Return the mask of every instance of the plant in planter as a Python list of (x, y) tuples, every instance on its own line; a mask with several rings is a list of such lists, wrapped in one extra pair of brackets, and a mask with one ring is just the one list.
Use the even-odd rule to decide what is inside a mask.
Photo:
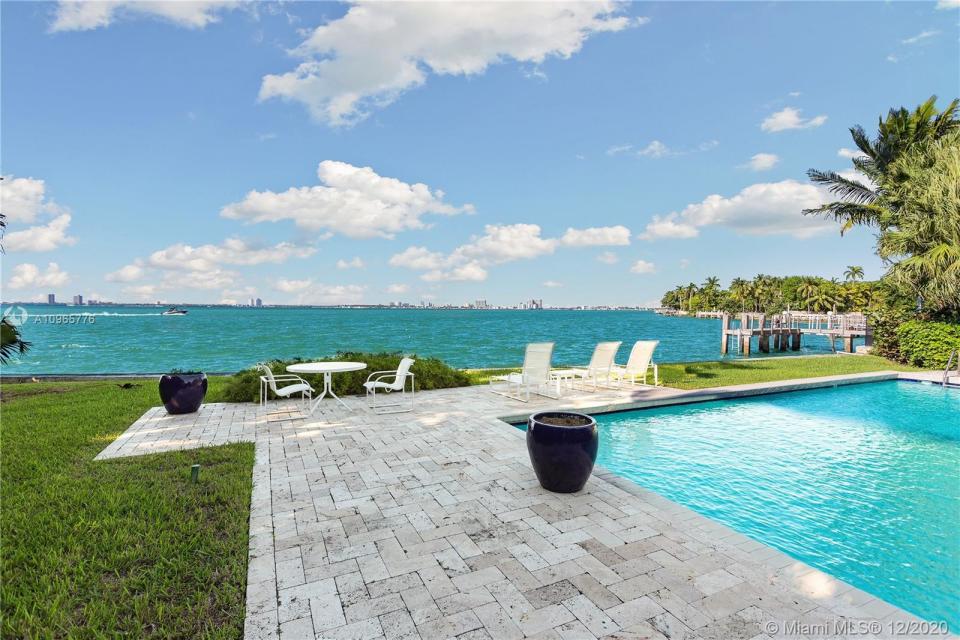
[(561, 493), (571, 493), (579, 491), (584, 487), (592, 471), (598, 451), (598, 432), (595, 420), (590, 415), (566, 411), (547, 411), (531, 415), (528, 420), (526, 442), (532, 465), (542, 487), (550, 491)]
[(161, 401), (169, 414), (183, 414), (195, 412), (200, 408), (208, 387), (208, 382), (205, 373), (197, 371), (185, 371), (177, 369), (161, 376), (159, 382), (159, 390)]

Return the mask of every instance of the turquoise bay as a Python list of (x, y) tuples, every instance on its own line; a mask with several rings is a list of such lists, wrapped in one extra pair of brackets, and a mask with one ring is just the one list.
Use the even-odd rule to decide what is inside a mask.
[[(720, 320), (664, 317), (645, 311), (548, 311), (476, 310), (190, 307), (186, 316), (161, 316), (161, 308), (129, 306), (58, 307), (27, 305), (28, 318), (22, 327), (25, 339), (33, 344), (27, 355), (3, 368), (5, 374), (98, 373), (155, 373), (177, 368), (196, 368), (211, 372), (234, 372), (262, 360), (297, 357), (317, 358), (343, 351), (387, 351), (438, 357), (461, 369), (520, 365), (526, 342), (555, 341), (555, 365), (586, 363), (597, 341), (623, 340), (618, 360), (625, 360), (634, 341), (642, 339), (661, 340), (655, 356), (658, 362), (683, 362), (719, 359)], [(826, 353), (830, 348), (827, 339), (807, 337), (801, 354)]]

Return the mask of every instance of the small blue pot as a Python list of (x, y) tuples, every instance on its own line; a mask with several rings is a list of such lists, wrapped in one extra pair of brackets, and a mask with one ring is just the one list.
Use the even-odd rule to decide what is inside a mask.
[(173, 414), (184, 414), (198, 411), (204, 399), (208, 386), (207, 376), (203, 373), (197, 374), (164, 374), (159, 381), (159, 392), (161, 400), (168, 413)]

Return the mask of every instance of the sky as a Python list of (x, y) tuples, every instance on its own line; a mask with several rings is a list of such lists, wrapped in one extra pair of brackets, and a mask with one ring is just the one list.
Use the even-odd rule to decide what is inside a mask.
[(934, 94), (942, 106), (960, 94), (960, 2), (488, 3), (2, 2), (2, 212), (8, 216), (1, 278), (3, 300), (46, 300), (46, 293), (126, 302), (242, 302), (258, 296), (267, 304), (334, 304), (408, 302), (511, 304), (538, 297), (548, 305), (655, 304), (663, 292), (681, 283), (769, 274), (841, 277), (847, 265), (862, 265), (871, 280), (883, 274), (871, 231), (859, 228), (841, 237), (836, 223), (800, 213), (828, 199), (805, 175), (809, 168), (851, 171), (849, 127), (861, 123), (870, 133), (890, 107), (913, 107)]

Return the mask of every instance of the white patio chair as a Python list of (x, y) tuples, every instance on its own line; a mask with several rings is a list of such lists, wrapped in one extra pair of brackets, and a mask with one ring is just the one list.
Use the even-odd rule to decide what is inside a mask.
[[(492, 392), (529, 403), (530, 392), (552, 398), (559, 398), (559, 381), (551, 378), (550, 372), (554, 343), (530, 343), (526, 347), (522, 370), (504, 375), (491, 376), (489, 383)], [(551, 386), (556, 389), (554, 393), (550, 393)]]
[(585, 389), (588, 383), (592, 383), (592, 390), (596, 391), (601, 383), (608, 384), (611, 380), (611, 372), (616, 354), (622, 342), (602, 342), (597, 344), (594, 351), (589, 364), (585, 367), (577, 367), (557, 373), (567, 374), (575, 380), (579, 380)]
[[(294, 374), (288, 374), (274, 375), (268, 364), (258, 363), (256, 368), (265, 374), (260, 377), (260, 406), (266, 405), (270, 391), (278, 398), (288, 398), (297, 393), (301, 393), (301, 398), (308, 406), (314, 391), (313, 387), (302, 378)], [(279, 387), (278, 383), (294, 383)]]
[[(369, 405), (374, 412), (380, 414), (406, 412), (412, 411), (415, 394), (415, 374), (409, 371), (416, 360), (405, 357), (400, 362), (396, 371), (377, 371), (370, 374), (363, 386), (366, 390)], [(378, 390), (381, 399), (395, 393), (399, 395), (388, 398), (387, 402), (377, 400)], [(409, 395), (407, 391), (407, 383), (408, 379), (410, 383)]]
[(660, 341), (652, 340), (650, 341), (637, 341), (632, 349), (626, 365), (622, 367), (615, 364), (611, 370), (612, 377), (616, 379), (618, 386), (627, 380), (631, 386), (637, 385), (636, 381), (638, 377), (642, 380), (641, 384), (647, 386), (647, 373), (652, 367), (655, 387), (659, 385), (657, 364), (653, 362), (653, 354)]

